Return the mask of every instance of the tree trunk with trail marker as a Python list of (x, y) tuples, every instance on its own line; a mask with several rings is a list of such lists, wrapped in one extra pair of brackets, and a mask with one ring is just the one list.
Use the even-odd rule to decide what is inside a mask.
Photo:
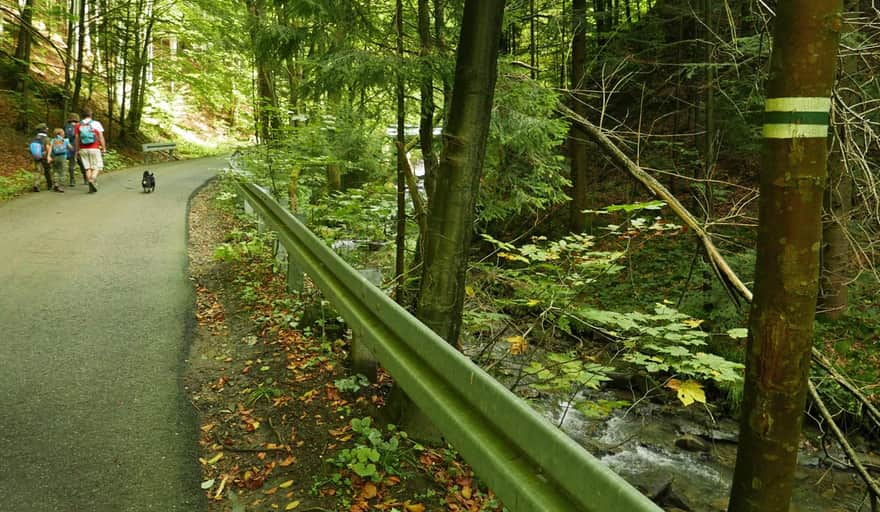
[(826, 178), (827, 141), (831, 91), (835, 76), (842, 7), (841, 0), (781, 1), (778, 5), (763, 128), (765, 159), (760, 182), (760, 203), (754, 299), (750, 313), (746, 363), (746, 376), (738, 453), (728, 512), (789, 512), (810, 366), (813, 324), (818, 286), (823, 192)]

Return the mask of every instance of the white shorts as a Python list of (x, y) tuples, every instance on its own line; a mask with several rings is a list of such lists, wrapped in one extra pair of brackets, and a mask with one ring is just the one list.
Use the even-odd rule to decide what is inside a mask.
[(102, 153), (99, 148), (81, 148), (79, 151), (79, 156), (83, 164), (86, 169), (101, 170), (103, 169), (103, 162)]

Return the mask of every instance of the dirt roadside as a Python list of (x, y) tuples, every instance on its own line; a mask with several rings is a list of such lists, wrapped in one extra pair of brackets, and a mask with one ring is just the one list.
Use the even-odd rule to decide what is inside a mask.
[(501, 510), (497, 499), (478, 484), (469, 469), (447, 448), (426, 448), (407, 438), (405, 434), (365, 419), (376, 413), (389, 386), (387, 378), (374, 386), (349, 375), (345, 364), (347, 342), (342, 331), (331, 331), (327, 317), (336, 317), (312, 290), (298, 297), (286, 294), (281, 274), (272, 270), (272, 258), (243, 256), (235, 261), (217, 259), (214, 251), (223, 244), (247, 231), (247, 227), (214, 200), (221, 188), (215, 182), (205, 188), (192, 200), (189, 223), (190, 274), (196, 294), (196, 326), (183, 385), (200, 417), (200, 443), (204, 490), (210, 511), (261, 511), (266, 510), (335, 511), (397, 510), (403, 512)]

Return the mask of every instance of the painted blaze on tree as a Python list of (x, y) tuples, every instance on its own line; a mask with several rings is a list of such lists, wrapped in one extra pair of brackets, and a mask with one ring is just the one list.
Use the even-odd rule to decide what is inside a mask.
[(809, 371), (813, 324), (819, 279), (820, 219), (826, 175), (827, 139), (831, 91), (835, 75), (842, 4), (836, 0), (781, 1), (778, 6), (763, 129), (765, 151), (760, 183), (760, 205), (754, 300), (750, 314), (745, 388), (739, 447), (729, 510), (733, 512), (789, 512)]

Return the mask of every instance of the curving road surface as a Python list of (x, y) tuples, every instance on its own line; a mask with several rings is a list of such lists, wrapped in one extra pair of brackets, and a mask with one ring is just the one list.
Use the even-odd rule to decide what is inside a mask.
[(193, 293), (187, 278), (186, 225), (188, 198), (226, 163), (216, 158), (151, 166), (157, 177), (157, 192), (143, 195), (140, 188), (141, 167), (100, 176), (98, 194), (86, 194), (87, 188), (80, 184), (63, 195), (44, 191), (0, 205), (0, 512), (87, 512), (196, 511), (206, 509), (200, 488), (196, 449), (197, 429), (194, 413), (183, 393), (180, 380), (192, 317)]

